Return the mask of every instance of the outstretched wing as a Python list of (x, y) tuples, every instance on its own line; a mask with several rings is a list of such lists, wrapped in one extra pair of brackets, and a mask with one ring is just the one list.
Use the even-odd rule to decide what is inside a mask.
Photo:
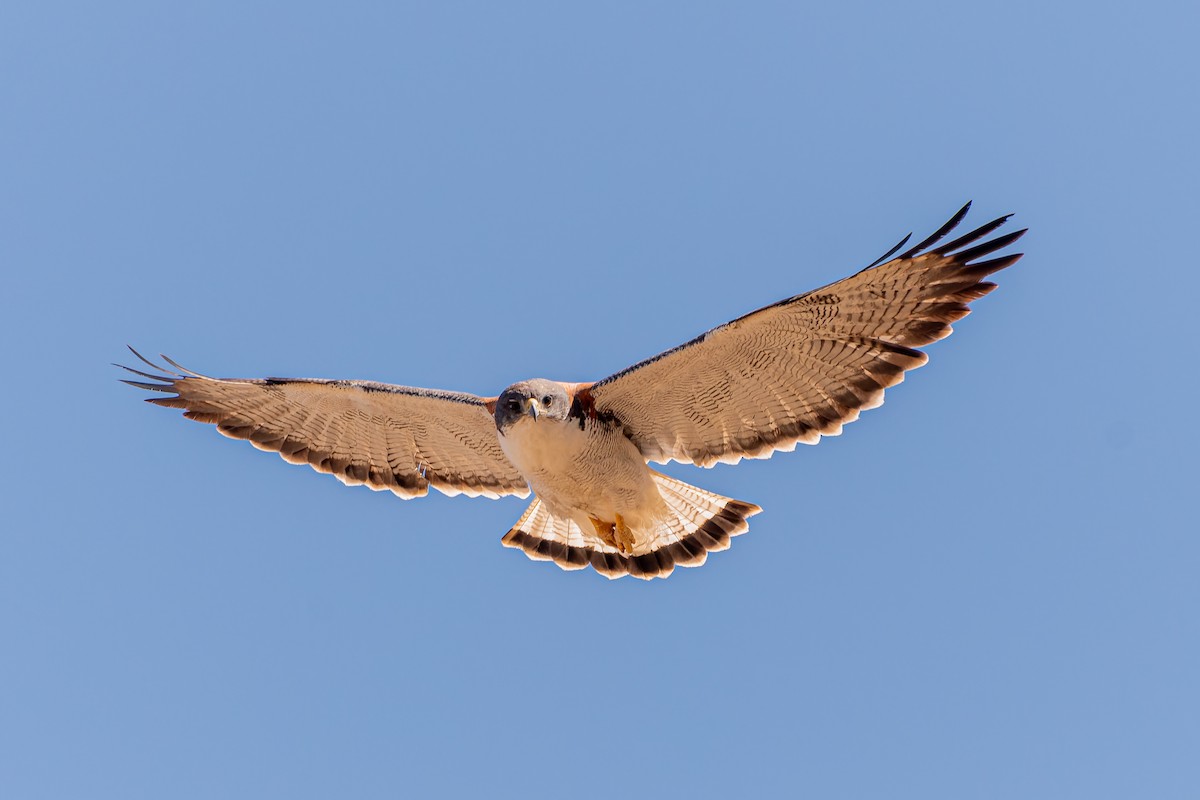
[(129, 385), (173, 396), (147, 400), (158, 405), (182, 409), (189, 419), (216, 424), (219, 432), (231, 438), (246, 439), (258, 449), (277, 452), (287, 461), (332, 474), (346, 485), (366, 485), (375, 490), (389, 490), (403, 498), (425, 496), (430, 485), (447, 495), (462, 494), (495, 498), (505, 495), (528, 496), (528, 485), (501, 451), (487, 399), (473, 395), (358, 381), (303, 379), (235, 379), (213, 378), (189, 371), (163, 356), (178, 372), (156, 365), (134, 352), (145, 364), (166, 374), (153, 374), (122, 367), (155, 383), (126, 380)]
[[(824, 435), (836, 435), (863, 410), (881, 405), (885, 389), (902, 381), (905, 371), (922, 366), (928, 357), (916, 348), (950, 335), (951, 323), (969, 314), (968, 304), (996, 287), (983, 278), (1018, 261), (1021, 253), (979, 260), (1015, 242), (1025, 230), (982, 241), (1009, 218), (1004, 216), (936, 249), (929, 249), (961, 222), (970, 206), (969, 202), (935, 234), (895, 258), (815, 291), (792, 297), (720, 326), (683, 345), (642, 362), (581, 390), (581, 401), (595, 413), (613, 415), (646, 458), (661, 463), (671, 460), (707, 466), (769, 456), (774, 450), (792, 450), (798, 442), (814, 444)], [(907, 239), (883, 257), (890, 257)]]

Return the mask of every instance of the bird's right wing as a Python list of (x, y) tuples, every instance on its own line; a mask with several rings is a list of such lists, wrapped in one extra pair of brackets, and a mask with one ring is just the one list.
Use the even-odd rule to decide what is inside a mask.
[(178, 371), (163, 368), (132, 352), (161, 375), (122, 367), (153, 382), (125, 380), (136, 387), (173, 396), (147, 399), (157, 405), (183, 409), (186, 418), (216, 424), (219, 432), (228, 437), (248, 440), (258, 449), (277, 452), (289, 463), (308, 464), (318, 471), (332, 474), (346, 485), (365, 485), (376, 490), (389, 490), (403, 498), (425, 496), (430, 485), (447, 495), (462, 494), (495, 498), (505, 495), (529, 496), (528, 485), (500, 449), (489, 399), (466, 394), (359, 381), (272, 378), (258, 379), (211, 378), (183, 368), (164, 356)]
[[(660, 462), (672, 460), (704, 466), (761, 457), (838, 433), (862, 411), (880, 405), (885, 389), (902, 381), (905, 372), (925, 364), (927, 355), (916, 349), (951, 334), (952, 323), (969, 314), (969, 303), (996, 288), (986, 277), (1017, 262), (1019, 253), (983, 259), (1017, 241), (1023, 230), (987, 239), (1008, 217), (998, 218), (940, 247), (932, 247), (963, 220), (969, 204), (931, 236), (895, 258), (817, 290), (780, 301), (714, 329), (689, 342), (580, 389), (576, 396), (589, 413), (612, 416), (648, 460)], [(889, 258), (907, 243), (907, 238), (879, 261)]]

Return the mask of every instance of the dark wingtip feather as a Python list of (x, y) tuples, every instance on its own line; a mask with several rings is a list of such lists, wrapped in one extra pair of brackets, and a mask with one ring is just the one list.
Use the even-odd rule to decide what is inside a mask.
[(989, 234), (1007, 222), (1013, 215), (1009, 214), (997, 218), (973, 230), (959, 238), (932, 251), (935, 255), (947, 255)]
[[(174, 385), (178, 377), (150, 373), (114, 362), (112, 365), (124, 370), (132, 374), (155, 382), (117, 378), (120, 382), (138, 389), (162, 393), (171, 393), (175, 391)], [(159, 368), (142, 358), (141, 360), (156, 368)], [(141, 357), (137, 352), (133, 351), (136, 356)]]
[(151, 368), (162, 372), (171, 373), (171, 370), (164, 367), (151, 361), (144, 356), (130, 345), (125, 345), (135, 357)]
[(160, 357), (177, 369), (188, 375), (201, 378), (209, 377), (196, 372), (184, 367), (165, 355), (160, 353)]
[(130, 386), (150, 391), (166, 393), (175, 391), (171, 386), (166, 384), (152, 383), (123, 379), (119, 379), (119, 381)]
[(888, 260), (891, 256), (902, 248), (912, 237), (912, 232), (908, 232), (899, 242), (877, 259), (863, 269), (870, 269)]
[(977, 258), (994, 252), (1010, 245), (1022, 237), (1029, 229), (1022, 229), (981, 243), (970, 248), (953, 254), (954, 258), (961, 263), (968, 263)]
[(911, 258), (939, 241), (952, 230), (958, 226), (965, 217), (972, 205), (972, 201), (969, 201), (961, 208), (945, 223), (931, 235), (898, 257), (904, 259)]
[(125, 370), (129, 372), (149, 379), (168, 383), (172, 382), (174, 378), (156, 374), (149, 373), (129, 367), (128, 366), (113, 362), (112, 365)]
[(1023, 257), (1024, 253), (1015, 253), (1008, 255), (999, 257), (986, 261), (976, 263), (970, 266), (972, 273), (982, 277), (992, 274), (1013, 265)]

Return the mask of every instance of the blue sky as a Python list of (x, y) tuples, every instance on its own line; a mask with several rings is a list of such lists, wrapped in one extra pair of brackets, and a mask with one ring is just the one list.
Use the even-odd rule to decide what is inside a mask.
[[(1182, 3), (834, 4), (579, 4), (13, 3), (0, 8), (0, 292), (8, 450), (0, 499), (0, 790), (10, 798), (730, 795), (841, 797), (1193, 797), (1200, 780), (1200, 641), (1192, 348), (1199, 280), (1192, 250), (1198, 207), (1196, 11)], [(342, 485), (151, 406), (115, 380), (126, 342), (214, 375), (360, 378), (493, 394), (522, 377), (594, 380), (764, 304), (833, 281), (872, 261), (909, 230), (925, 235), (971, 198), (974, 222), (1015, 211), (1027, 256), (885, 404), (820, 446), (708, 472), (674, 465), (671, 474), (766, 509), (729, 551), (653, 584), (558, 571), (498, 545), (525, 503), (434, 496), (411, 502)], [(514, 339), (498, 323), (527, 318), (529, 335)]]

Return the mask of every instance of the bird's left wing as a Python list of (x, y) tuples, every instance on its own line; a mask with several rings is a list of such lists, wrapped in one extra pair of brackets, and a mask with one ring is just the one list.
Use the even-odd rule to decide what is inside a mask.
[[(1007, 217), (994, 220), (937, 249), (930, 249), (964, 218), (969, 203), (934, 234), (897, 257), (818, 290), (792, 297), (720, 326), (687, 343), (577, 391), (582, 410), (614, 419), (648, 460), (662, 463), (671, 460), (704, 466), (762, 457), (837, 433), (863, 410), (882, 404), (884, 389), (902, 381), (905, 371), (924, 365), (928, 357), (916, 348), (951, 334), (951, 323), (969, 314), (968, 304), (996, 287), (983, 278), (1016, 262), (1020, 253), (979, 260), (1013, 243), (1024, 230), (985, 240)], [(890, 257), (907, 242), (907, 238), (880, 260)]]
[(173, 396), (148, 399), (153, 404), (182, 409), (189, 419), (216, 424), (218, 431), (228, 437), (248, 440), (258, 449), (277, 452), (289, 463), (308, 464), (319, 472), (331, 473), (346, 485), (365, 485), (376, 490), (389, 490), (403, 498), (425, 496), (430, 485), (444, 493), (496, 498), (505, 495), (528, 496), (528, 485), (501, 451), (488, 399), (466, 394), (359, 381), (272, 378), (258, 379), (213, 378), (189, 371), (166, 359), (178, 372), (155, 365), (133, 350), (137, 357), (163, 375), (122, 367), (153, 382), (126, 380), (129, 385)]

